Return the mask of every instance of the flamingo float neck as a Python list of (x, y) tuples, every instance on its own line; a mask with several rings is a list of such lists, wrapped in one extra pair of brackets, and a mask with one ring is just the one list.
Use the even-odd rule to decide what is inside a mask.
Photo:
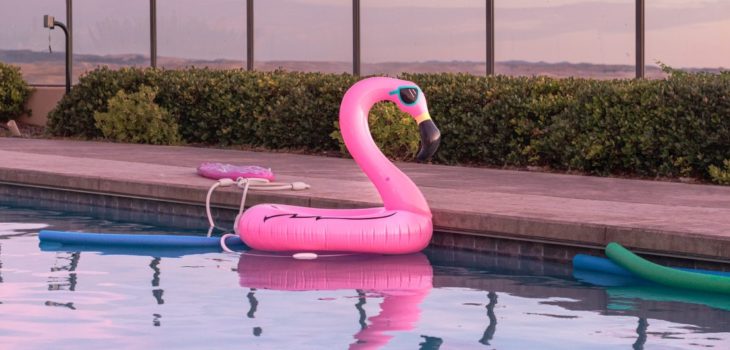
[(389, 93), (399, 86), (413, 83), (391, 78), (380, 77), (362, 80), (351, 87), (344, 96), (340, 109), (339, 122), (343, 139), (348, 150), (358, 165), (375, 186), (378, 191), (386, 209), (391, 210), (403, 210), (425, 215), (431, 218), (431, 211), (423, 195), (414, 182), (384, 156), (374, 141), (370, 132), (368, 122), (368, 114), (373, 105), (379, 102), (391, 100)]

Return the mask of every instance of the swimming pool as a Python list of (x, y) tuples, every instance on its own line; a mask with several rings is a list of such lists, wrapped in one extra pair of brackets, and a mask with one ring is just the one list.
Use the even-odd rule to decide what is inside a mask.
[(200, 253), (183, 255), (178, 251), (96, 251), (81, 249), (40, 249), (36, 235), (41, 228), (98, 232), (204, 234), (200, 230), (141, 224), (113, 221), (59, 212), (0, 206), (0, 348), (170, 348), (189, 349), (212, 348), (300, 349), (545, 349), (708, 348), (730, 348), (730, 306), (723, 302), (693, 303), (680, 293), (668, 295), (641, 289), (592, 287), (573, 279), (570, 265), (489, 254), (429, 248), (422, 254), (393, 257), (331, 257), (307, 262), (261, 254)]

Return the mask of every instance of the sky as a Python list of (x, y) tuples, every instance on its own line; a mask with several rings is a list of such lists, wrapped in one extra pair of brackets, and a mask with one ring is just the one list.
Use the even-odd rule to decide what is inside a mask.
[[(496, 0), (496, 61), (518, 60), (531, 61), (618, 64), (634, 64), (634, 0)], [(362, 0), (362, 60), (369, 63), (395, 61), (485, 61), (485, 9), (483, 0)], [(351, 61), (352, 57), (351, 0), (256, 0), (255, 49), (257, 60)], [(648, 65), (659, 61), (677, 67), (730, 67), (730, 1), (718, 0), (647, 0), (646, 53)], [(158, 0), (158, 55), (205, 59), (221, 58), (242, 60), (245, 56), (245, 0)], [(74, 0), (74, 53), (102, 54), (149, 54), (149, 0)], [(65, 22), (65, 0), (0, 0), (0, 49), (47, 50), (49, 31), (41, 26), (42, 14), (53, 14)], [(51, 43), (56, 51), (63, 51), (63, 35), (56, 29), (51, 34)]]

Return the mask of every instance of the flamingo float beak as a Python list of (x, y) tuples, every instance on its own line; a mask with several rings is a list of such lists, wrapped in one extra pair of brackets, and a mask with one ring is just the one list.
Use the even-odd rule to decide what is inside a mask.
[(425, 112), (416, 118), (419, 127), (421, 142), (419, 150), (416, 156), (417, 162), (424, 162), (433, 156), (439, 147), (441, 136), (440, 132), (431, 118), (428, 112)]

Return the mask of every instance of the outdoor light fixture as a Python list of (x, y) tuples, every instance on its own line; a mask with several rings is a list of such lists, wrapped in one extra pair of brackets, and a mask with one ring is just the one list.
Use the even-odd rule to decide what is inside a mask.
[(65, 35), (65, 39), (66, 55), (65, 60), (66, 78), (65, 85), (66, 89), (66, 93), (69, 93), (71, 88), (71, 50), (70, 46), (69, 33), (67, 28), (64, 24), (60, 22), (55, 20), (54, 16), (44, 15), (43, 20), (43, 24), (44, 28), (54, 29), (56, 26), (60, 27), (63, 31)]

